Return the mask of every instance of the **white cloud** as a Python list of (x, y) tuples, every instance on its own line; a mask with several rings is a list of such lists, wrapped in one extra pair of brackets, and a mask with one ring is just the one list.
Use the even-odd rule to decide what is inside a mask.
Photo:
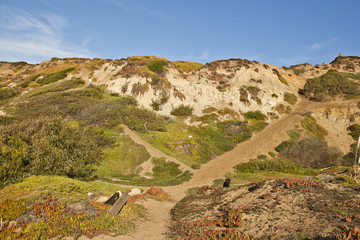
[(27, 11), (0, 6), (0, 22), (0, 56), (2, 61), (18, 61), (23, 60), (32, 63), (38, 62), (49, 59), (53, 57), (85, 57), (91, 53), (86, 47), (86, 45), (77, 46), (65, 40), (63, 32), (67, 25), (66, 19), (49, 13), (33, 14)]
[(325, 42), (319, 43), (313, 43), (310, 47), (310, 49), (314, 50), (324, 48), (339, 40), (339, 37), (335, 37)]

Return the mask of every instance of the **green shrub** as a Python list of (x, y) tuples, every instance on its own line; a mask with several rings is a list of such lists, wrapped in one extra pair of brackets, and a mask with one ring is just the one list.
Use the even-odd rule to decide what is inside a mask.
[(274, 93), (271, 95), (271, 96), (275, 98), (278, 98), (278, 95)]
[(249, 111), (244, 114), (245, 118), (248, 119), (260, 120), (264, 120), (266, 119), (266, 115), (257, 110), (258, 111)]
[(161, 74), (164, 72), (164, 66), (167, 66), (167, 62), (165, 61), (160, 60), (156, 60), (152, 62), (148, 65), (148, 69), (156, 73)]
[(16, 182), (20, 180), (25, 176), (29, 174), (39, 174), (60, 175), (78, 178), (85, 178), (89, 177), (93, 170), (93, 165), (99, 162), (102, 158), (101, 151), (97, 146), (94, 135), (89, 131), (81, 126), (74, 120), (65, 121), (61, 118), (55, 118), (49, 119), (45, 118), (41, 120), (30, 120), (12, 124), (13, 125), (0, 126), (0, 137), (2, 140), (0, 143), (0, 164), (2, 167), (0, 170), (0, 182), (1, 186)]
[(69, 72), (75, 69), (76, 68), (69, 68), (53, 73), (51, 73), (36, 81), (38, 84), (43, 85), (58, 81), (67, 77), (68, 72)]
[(295, 162), (303, 167), (317, 168), (321, 168), (339, 165), (342, 161), (342, 154), (340, 150), (335, 147), (329, 147), (325, 141), (321, 139), (313, 138), (305, 138), (301, 140), (292, 144), (288, 148), (281, 151), (281, 156), (285, 156), (287, 158), (291, 159)]
[(276, 151), (280, 153), (281, 152), (282, 152), (287, 149), (293, 144), (295, 143), (292, 141), (286, 140), (288, 141), (284, 141), (278, 145), (275, 149)]
[(284, 101), (288, 102), (289, 104), (293, 105), (297, 102), (297, 98), (295, 94), (287, 93), (285, 93), (284, 96)]
[(304, 87), (304, 95), (308, 98), (317, 101), (326, 101), (337, 96), (339, 94), (346, 94), (351, 95), (354, 97), (360, 96), (360, 91), (359, 84), (352, 80), (358, 80), (360, 75), (357, 75), (349, 73), (332, 72), (328, 72), (318, 78), (308, 79)]
[(184, 105), (182, 104), (176, 108), (172, 109), (170, 113), (171, 115), (180, 116), (191, 116), (193, 112), (193, 108), (188, 105)]

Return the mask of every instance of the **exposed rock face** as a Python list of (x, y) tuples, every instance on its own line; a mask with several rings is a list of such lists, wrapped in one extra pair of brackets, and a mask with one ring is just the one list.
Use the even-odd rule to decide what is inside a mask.
[[(242, 112), (259, 110), (268, 115), (270, 122), (281, 114), (291, 112), (290, 105), (284, 99), (284, 93), (290, 93), (297, 94), (299, 88), (303, 87), (307, 79), (317, 77), (331, 70), (349, 72), (360, 72), (360, 58), (339, 56), (332, 63), (319, 65), (301, 64), (282, 68), (268, 64), (260, 63), (243, 59), (218, 60), (187, 72), (174, 62), (171, 62), (164, 58), (146, 56), (144, 57), (132, 57), (114, 60), (106, 59), (86, 59), (72, 58), (60, 59), (56, 58), (35, 65), (27, 64), (23, 62), (15, 63), (0, 62), (0, 77), (4, 83), (11, 87), (18, 85), (37, 75), (41, 76), (67, 68), (76, 67), (73, 71), (68, 74), (67, 79), (76, 78), (81, 78), (85, 80), (92, 79), (92, 84), (105, 86), (108, 91), (122, 95), (133, 95), (144, 108), (156, 110), (160, 114), (169, 115), (171, 110), (182, 104), (191, 106), (194, 110), (193, 114), (200, 116), (204, 114), (202, 110), (212, 107), (219, 117), (225, 119), (242, 118)], [(160, 70), (152, 69), (148, 66), (157, 61), (165, 65)]]

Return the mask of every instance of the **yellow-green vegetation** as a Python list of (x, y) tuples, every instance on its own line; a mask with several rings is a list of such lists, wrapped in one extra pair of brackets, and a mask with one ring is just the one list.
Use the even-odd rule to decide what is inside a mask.
[(37, 80), (37, 83), (41, 85), (43, 85), (58, 81), (65, 78), (69, 72), (75, 69), (76, 68), (68, 68), (57, 72), (48, 74), (46, 75), (42, 78)]
[(23, 121), (4, 126), (0, 126), (0, 137), (2, 140), (0, 143), (0, 161), (1, 165), (0, 174), (0, 186), (2, 187), (7, 184), (17, 182), (29, 174), (45, 174), (60, 175), (85, 179), (92, 173), (94, 164), (98, 163), (102, 156), (101, 152), (96, 143), (96, 139), (93, 133), (82, 126), (76, 120), (70, 120), (66, 121), (61, 118), (43, 118), (45, 119)]
[(311, 168), (305, 168), (300, 165), (296, 163), (292, 160), (284, 158), (275, 158), (269, 159), (265, 155), (265, 159), (261, 158), (261, 154), (257, 159), (250, 159), (250, 161), (246, 163), (239, 164), (234, 167), (234, 173), (226, 175), (231, 178), (233, 184), (242, 184), (252, 182), (258, 182), (271, 179), (279, 179), (291, 177), (295, 177), (308, 176), (316, 174), (320, 170)]
[(297, 98), (295, 94), (289, 93), (286, 92), (284, 95), (284, 101), (288, 102), (289, 104), (293, 105), (297, 102)]
[(304, 128), (308, 136), (311, 137), (322, 139), (328, 134), (327, 131), (316, 122), (315, 118), (311, 117), (312, 116), (307, 116), (301, 123), (303, 128)]
[(50, 92), (58, 92), (67, 90), (80, 87), (84, 85), (85, 81), (81, 79), (77, 78), (75, 78), (67, 81), (57, 82), (43, 86), (40, 87), (33, 90), (24, 96), (25, 98), (27, 97), (31, 97), (43, 94)]
[(177, 121), (166, 125), (166, 131), (162, 132), (154, 131), (150, 131), (140, 134), (142, 138), (169, 155), (173, 156), (180, 160), (186, 164), (195, 168), (200, 164), (204, 163), (221, 154), (232, 149), (236, 144), (249, 139), (253, 133), (261, 130), (268, 124), (262, 120), (249, 119), (248, 121), (242, 121), (234, 120), (221, 122), (219, 121), (214, 121), (210, 122), (205, 126), (201, 126), (197, 127), (193, 126), (188, 126), (184, 123), (182, 118), (177, 118)]
[(177, 107), (171, 110), (170, 114), (172, 115), (179, 116), (191, 116), (193, 111), (193, 108), (188, 105), (187, 105), (182, 104)]
[(148, 179), (135, 174), (132, 174), (120, 176), (115, 179), (110, 179), (107, 177), (101, 177), (102, 180), (126, 185), (127, 184), (141, 186), (161, 186), (176, 185), (186, 181), (190, 180), (192, 175), (189, 171), (182, 172), (179, 168), (179, 164), (171, 162), (167, 162), (164, 158), (153, 158), (152, 160), (154, 165), (152, 178)]
[(204, 65), (202, 63), (192, 62), (180, 61), (176, 61), (172, 63), (182, 72), (189, 73), (187, 72), (193, 71), (197, 71), (203, 67)]
[(88, 198), (87, 193), (92, 192), (97, 193), (101, 192), (108, 197), (117, 191), (123, 191), (127, 189), (115, 184), (97, 181), (82, 181), (60, 176), (43, 176), (39, 175), (37, 176), (30, 176), (19, 183), (10, 185), (0, 190), (0, 201), (7, 199), (7, 198), (19, 201), (25, 201), (27, 205), (32, 204), (36, 201), (40, 200), (44, 200), (50, 195), (54, 196), (65, 203), (77, 202)]
[[(136, 218), (143, 215), (138, 206), (131, 202), (125, 205), (120, 214), (116, 216), (105, 214), (111, 206), (101, 203), (82, 201), (79, 203), (84, 203), (91, 212), (87, 212), (83, 210), (78, 211), (74, 211), (71, 204), (87, 198), (87, 192), (104, 191), (111, 193), (122, 189), (112, 184), (91, 182), (82, 182), (61, 177), (33, 176), (20, 183), (6, 187), (0, 191), (0, 212), (2, 217), (6, 220), (4, 227), (0, 233), (0, 239), (46, 239), (69, 236), (76, 237), (83, 235), (91, 237), (101, 234), (107, 234), (118, 235), (133, 230)], [(19, 220), (16, 227), (8, 227), (8, 222), (16, 220), (26, 212), (32, 216), (32, 220)]]
[(310, 99), (316, 101), (326, 101), (330, 100), (334, 98), (338, 95), (345, 95), (346, 98), (355, 98), (360, 97), (360, 88), (359, 84), (354, 80), (360, 80), (360, 74), (345, 73), (335, 72), (329, 72), (317, 78), (309, 79), (308, 78), (303, 90), (305, 96)]
[(150, 70), (155, 73), (160, 74), (162, 74), (164, 71), (165, 70), (164, 67), (167, 66), (168, 63), (166, 61), (160, 60), (156, 60), (154, 61), (153, 61), (147, 66), (149, 70)]
[(97, 166), (94, 174), (100, 177), (121, 177), (124, 175), (132, 174), (136, 174), (135, 168), (137, 167), (151, 157), (150, 156), (145, 147), (136, 143), (126, 135), (119, 135), (122, 130), (119, 126), (112, 129), (106, 129), (104, 132), (105, 135), (112, 138), (115, 141), (107, 148), (103, 150), (104, 158), (102, 162)]

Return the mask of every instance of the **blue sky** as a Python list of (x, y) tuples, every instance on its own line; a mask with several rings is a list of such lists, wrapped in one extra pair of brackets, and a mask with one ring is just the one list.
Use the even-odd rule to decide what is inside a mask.
[(241, 58), (283, 66), (307, 62), (314, 64), (329, 63), (339, 54), (360, 56), (360, 0), (354, 0), (228, 0), (67, 0), (0, 0), (0, 61), (26, 61), (30, 63), (36, 63), (56, 57), (93, 57), (114, 59), (139, 55), (153, 55), (165, 57), (172, 61), (179, 60), (193, 61), (205, 63), (220, 59)]

